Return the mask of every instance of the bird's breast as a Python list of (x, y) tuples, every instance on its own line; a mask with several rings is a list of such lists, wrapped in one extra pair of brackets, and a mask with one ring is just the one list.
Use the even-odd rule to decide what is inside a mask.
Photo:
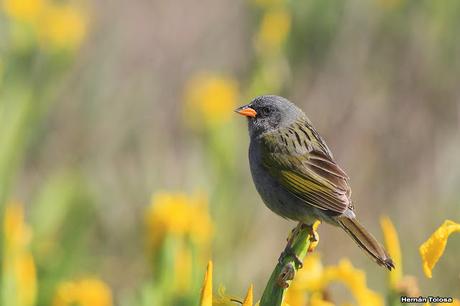
[(254, 184), (263, 201), (267, 207), (275, 213), (281, 216), (292, 220), (309, 222), (314, 214), (312, 207), (303, 203), (296, 197), (292, 194), (286, 191), (274, 177), (269, 172), (262, 163), (262, 153), (263, 148), (261, 144), (256, 141), (251, 141), (249, 149), (249, 158), (250, 168)]

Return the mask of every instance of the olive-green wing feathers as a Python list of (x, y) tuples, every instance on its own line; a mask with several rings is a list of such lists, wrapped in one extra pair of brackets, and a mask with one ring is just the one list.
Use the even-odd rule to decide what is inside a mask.
[(346, 174), (335, 162), (327, 146), (314, 129), (303, 124), (298, 124), (291, 128), (287, 132), (274, 135), (266, 135), (263, 140), (264, 146), (262, 161), (264, 166), (275, 179), (289, 192), (309, 204), (321, 209), (339, 213), (343, 213), (350, 205), (350, 188), (348, 184), (348, 178)]

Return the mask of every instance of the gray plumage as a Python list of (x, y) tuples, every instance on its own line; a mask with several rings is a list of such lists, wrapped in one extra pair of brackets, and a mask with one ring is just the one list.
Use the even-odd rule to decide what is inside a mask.
[(335, 161), (331, 151), (302, 110), (286, 99), (278, 96), (267, 95), (255, 98), (250, 104), (241, 107), (236, 111), (248, 117), (248, 128), (250, 137), (249, 158), (251, 173), (256, 188), (266, 206), (280, 216), (309, 225), (313, 224), (317, 219), (342, 228), (377, 263), (389, 269), (394, 268), (393, 262), (384, 249), (370, 233), (357, 221), (351, 199), (351, 190), (348, 177)]

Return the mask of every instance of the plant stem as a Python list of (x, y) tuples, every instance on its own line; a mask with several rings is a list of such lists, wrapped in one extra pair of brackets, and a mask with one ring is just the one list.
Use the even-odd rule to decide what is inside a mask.
[[(297, 267), (294, 257), (288, 254), (281, 262), (277, 264), (265, 288), (260, 302), (260, 306), (278, 306), (283, 304), (284, 296), (299, 267)], [(310, 228), (303, 228), (296, 233), (295, 237), (293, 237), (292, 248), (293, 253), (303, 262), (303, 260), (306, 255), (311, 242), (310, 239)]]

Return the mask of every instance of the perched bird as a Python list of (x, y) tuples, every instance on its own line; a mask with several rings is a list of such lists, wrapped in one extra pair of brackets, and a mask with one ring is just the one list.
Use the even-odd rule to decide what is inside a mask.
[[(351, 200), (351, 190), (348, 176), (337, 164), (330, 150), (303, 111), (286, 99), (278, 96), (266, 95), (255, 98), (251, 103), (234, 110), (238, 113), (247, 117), (250, 140), (249, 153), (249, 159), (252, 176), (257, 190), (267, 207), (280, 216), (299, 222), (299, 226), (312, 226), (315, 221), (319, 220), (340, 227), (378, 264), (390, 270), (395, 267), (393, 262), (385, 250), (377, 241), (357, 220)], [(290, 252), (289, 243), (282, 256)]]

